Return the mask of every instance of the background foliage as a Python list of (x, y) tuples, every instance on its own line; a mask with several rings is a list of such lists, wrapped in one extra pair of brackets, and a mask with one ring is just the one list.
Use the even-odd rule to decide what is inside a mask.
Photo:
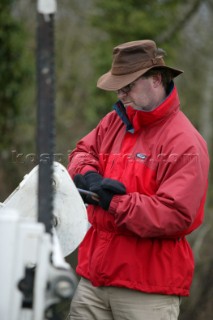
[[(140, 1), (136, 0), (60, 0), (58, 4), (58, 10), (55, 23), (56, 61), (56, 116), (57, 122), (56, 151), (56, 160), (62, 162), (66, 167), (68, 154), (75, 145), (76, 141), (94, 127), (104, 114), (109, 112), (117, 95), (96, 89), (96, 83), (99, 76), (110, 69), (112, 52), (113, 47), (120, 43), (138, 39), (152, 38), (158, 45), (167, 51), (166, 63), (184, 70), (184, 74), (176, 80), (183, 110), (207, 141), (211, 158), (213, 153), (212, 111), (213, 63), (212, 55), (213, 1), (209, 0), (155, 0)], [(35, 64), (36, 2), (31, 0), (2, 0), (0, 4), (0, 120), (1, 147), (0, 158), (0, 200), (3, 201), (35, 164), (36, 102), (36, 89)], [(206, 217), (203, 226), (188, 238), (195, 252), (196, 270), (190, 298), (183, 300), (180, 320), (207, 320), (212, 318), (213, 259), (211, 247), (212, 235), (213, 186), (212, 167), (209, 178), (209, 190), (206, 209)], [(67, 258), (75, 267), (76, 261), (76, 252)], [(65, 315), (69, 305), (64, 304), (61, 311)]]

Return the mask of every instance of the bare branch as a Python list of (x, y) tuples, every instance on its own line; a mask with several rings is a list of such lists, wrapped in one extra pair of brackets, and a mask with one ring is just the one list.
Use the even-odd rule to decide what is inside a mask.
[[(193, 2), (191, 2), (190, 7), (184, 12), (186, 13), (182, 15), (181, 19), (176, 21), (173, 26), (164, 33), (159, 36), (156, 40), (157, 43), (167, 42), (168, 41), (178, 32), (185, 27), (190, 20), (197, 11), (199, 8), (199, 7), (203, 1), (201, 0), (196, 0)], [(182, 5), (185, 7), (185, 4)]]

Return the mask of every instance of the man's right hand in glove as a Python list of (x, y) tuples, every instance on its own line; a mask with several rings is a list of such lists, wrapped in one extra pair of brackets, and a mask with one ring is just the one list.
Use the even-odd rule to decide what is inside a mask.
[[(84, 176), (85, 175), (80, 174), (76, 174), (73, 180), (77, 188), (80, 189), (88, 191), (92, 191), (89, 189), (89, 185), (88, 185), (86, 180)], [(79, 191), (82, 198), (84, 202), (84, 203), (89, 204), (98, 205), (99, 201), (99, 199), (95, 198), (90, 195), (89, 195), (82, 193)]]

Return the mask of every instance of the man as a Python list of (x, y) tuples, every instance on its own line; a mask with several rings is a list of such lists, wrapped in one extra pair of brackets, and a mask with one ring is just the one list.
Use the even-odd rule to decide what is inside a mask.
[(119, 320), (128, 319), (133, 320), (178, 319), (180, 296), (188, 296), (193, 274), (194, 265), (192, 251), (185, 237), (200, 225), (203, 218), (207, 184), (209, 161), (206, 143), (180, 109), (180, 102), (173, 78), (180, 75), (182, 71), (166, 66), (163, 58), (164, 51), (156, 47), (155, 41), (141, 40), (122, 44), (114, 48), (112, 66), (111, 70), (100, 78), (97, 85), (100, 89), (117, 92), (119, 100), (114, 106), (114, 110), (105, 116), (94, 130), (81, 140), (71, 154), (68, 169), (77, 187), (86, 189), (97, 194), (98, 198), (86, 196), (84, 200), (88, 204), (88, 216), (91, 226), (79, 248), (77, 273), (82, 276), (71, 305), (70, 319), (96, 319), (100, 320), (111, 319)]

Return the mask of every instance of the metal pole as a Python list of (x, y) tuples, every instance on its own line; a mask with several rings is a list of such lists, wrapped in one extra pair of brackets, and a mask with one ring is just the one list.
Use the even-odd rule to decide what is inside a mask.
[(53, 168), (54, 142), (55, 128), (55, 85), (54, 62), (54, 14), (56, 10), (56, 2), (52, 0), (38, 0), (37, 27), (37, 100), (38, 104), (37, 115), (37, 151), (39, 167), (38, 190), (38, 221), (44, 223), (47, 232), (51, 234), (53, 215), (53, 184), (52, 186)]

